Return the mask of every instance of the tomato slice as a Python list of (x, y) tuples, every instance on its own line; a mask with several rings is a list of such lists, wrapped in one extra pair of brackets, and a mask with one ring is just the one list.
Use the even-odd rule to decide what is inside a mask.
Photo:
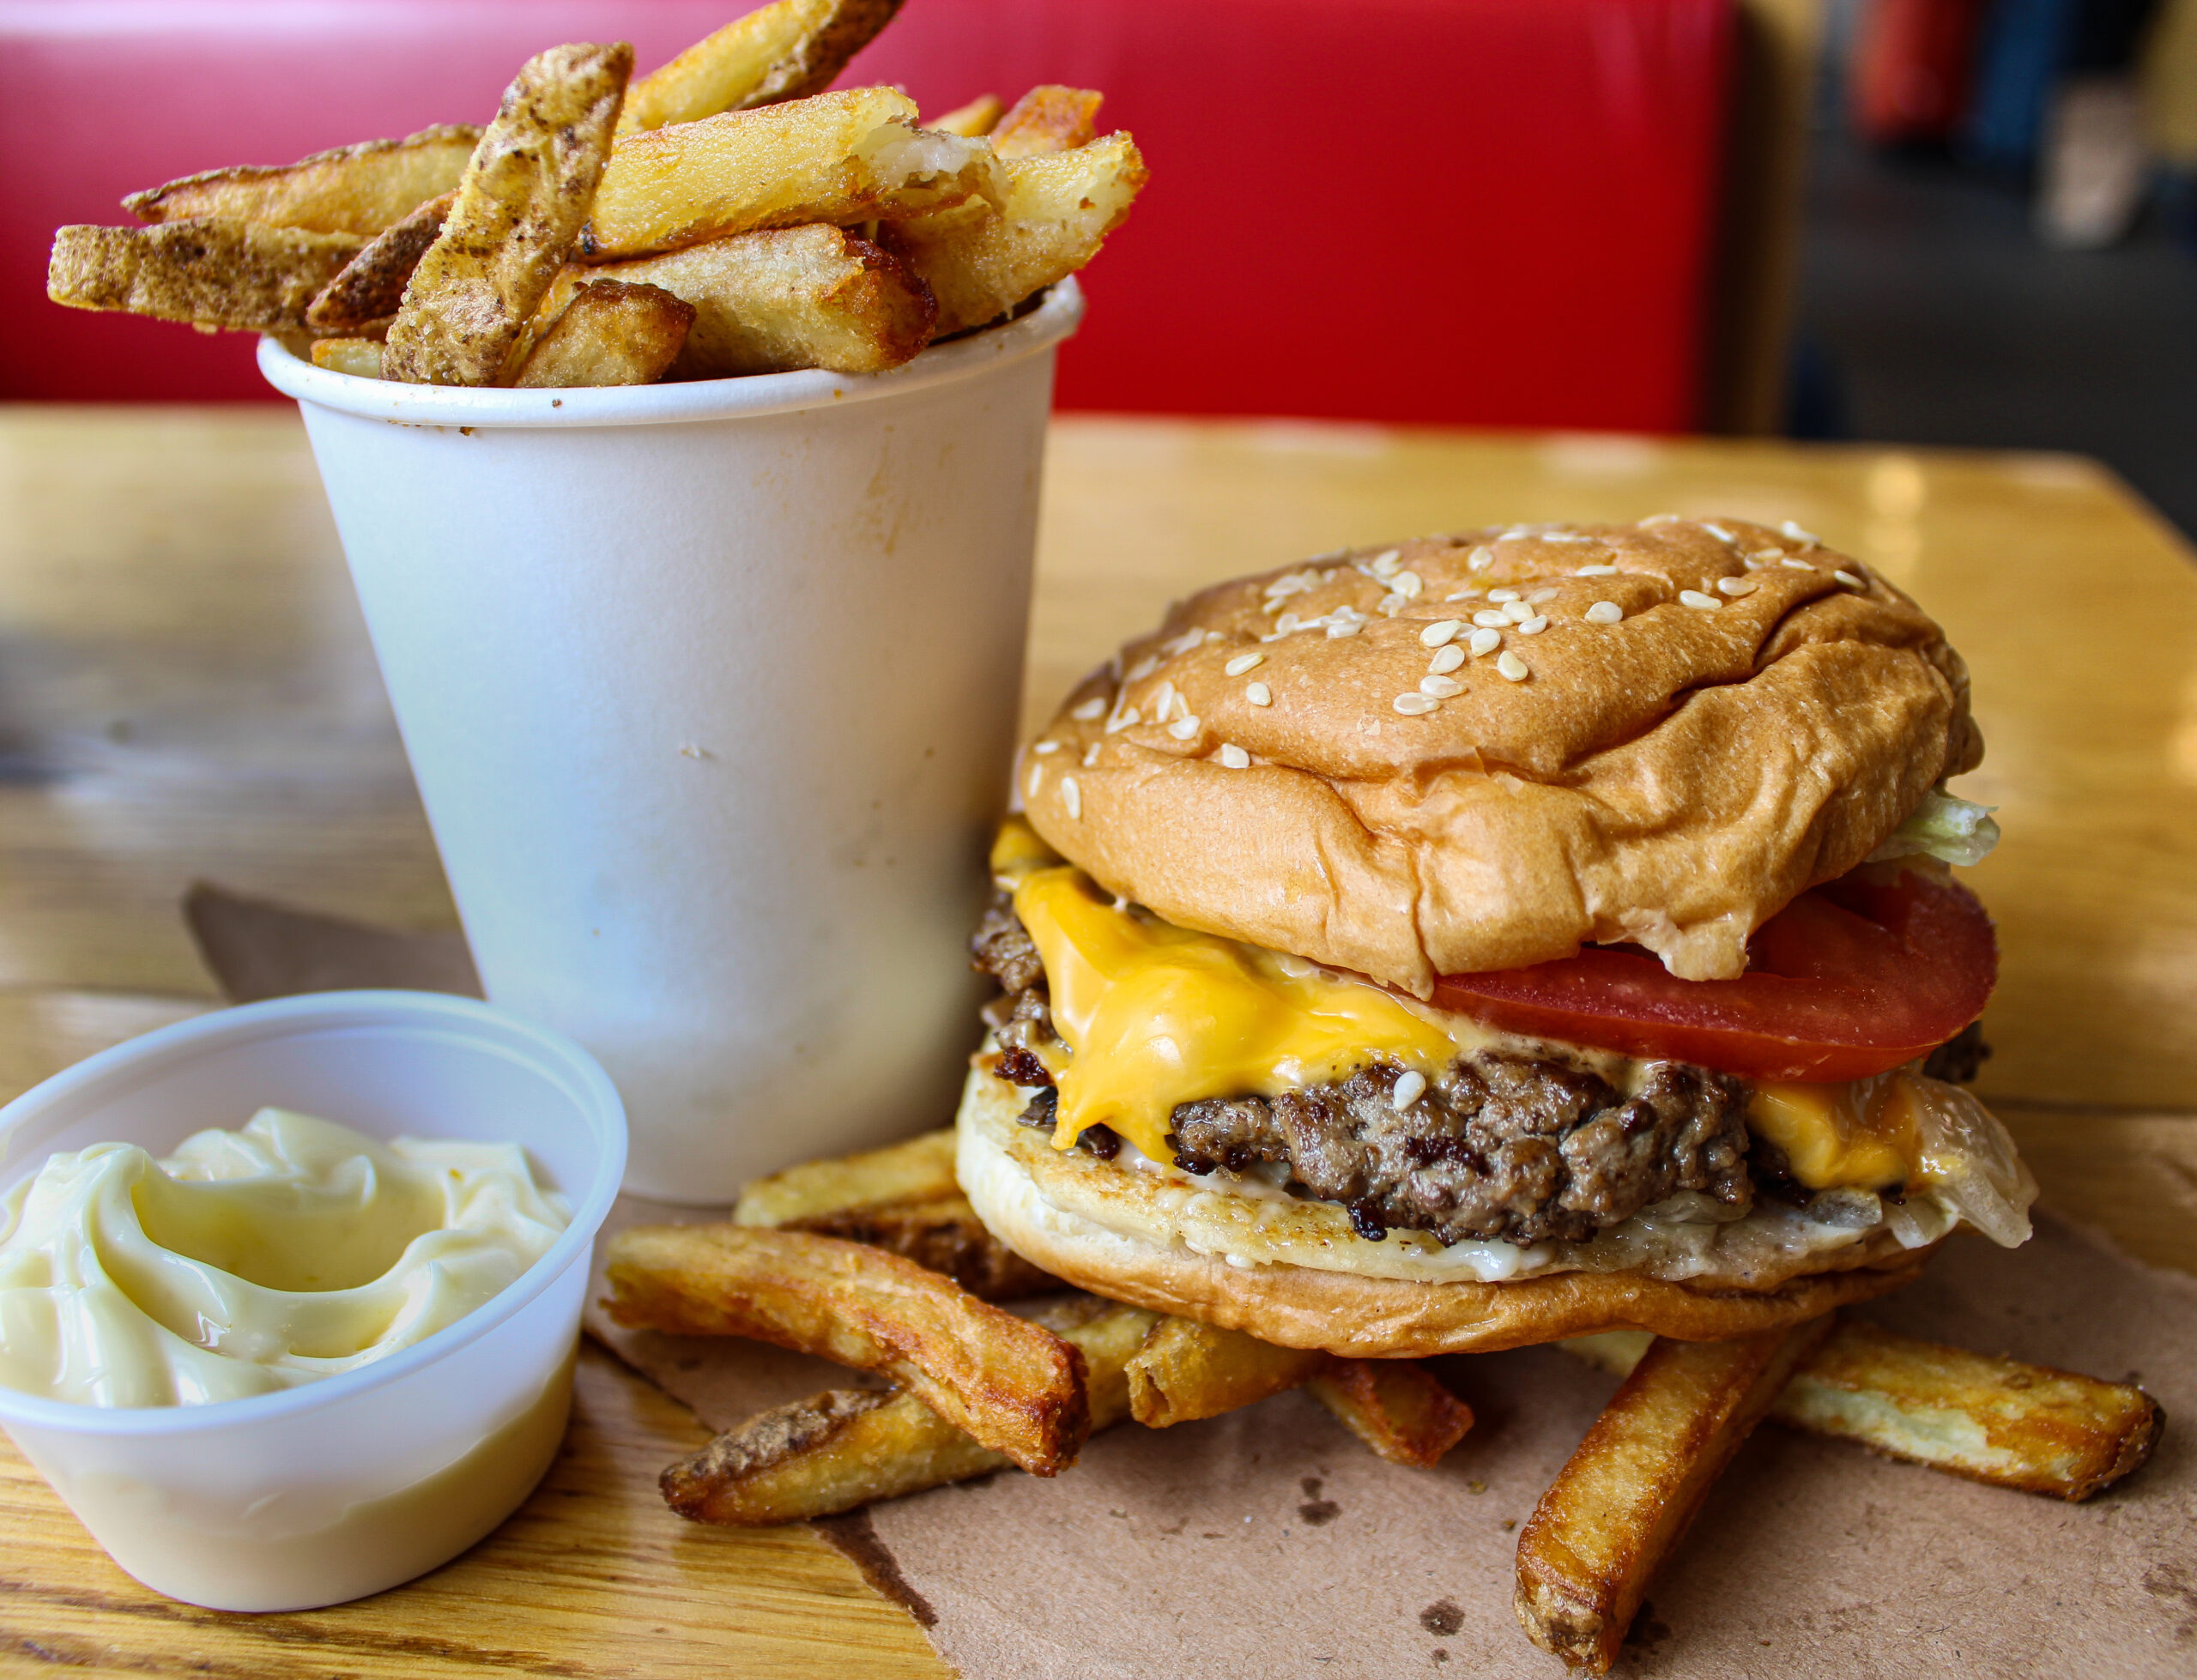
[(1859, 1078), (1900, 1066), (1948, 1040), (1980, 1014), (1996, 982), (1998, 956), (1992, 922), (1976, 897), (1955, 882), (1911, 870), (1859, 872), (1805, 892), (1758, 929), (1749, 946), (1749, 971), (1734, 980), (1691, 982), (1672, 976), (1654, 957), (1631, 948), (1589, 947), (1566, 959), (1512, 970), (1439, 978), (1433, 1003), (1508, 1030), (1645, 1056), (1679, 1059), (1756, 1079), (1834, 1081)]

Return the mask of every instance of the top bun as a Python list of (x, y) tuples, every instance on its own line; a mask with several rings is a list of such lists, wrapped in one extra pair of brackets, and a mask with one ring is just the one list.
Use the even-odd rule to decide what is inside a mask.
[[(1661, 518), (1637, 525), (1483, 530), (1329, 555), (1202, 591), (1084, 680), (1023, 758), (1018, 782), (1031, 820), (1045, 840), (1109, 889), (1180, 925), (1288, 952), (1429, 997), (1437, 975), (1504, 969), (1569, 957), (1583, 943), (1636, 943), (1688, 980), (1740, 975), (1752, 931), (1808, 886), (1843, 874), (1873, 852), (1937, 783), (1981, 760), (1964, 667), (1936, 625), (1899, 590), (1796, 528)], [(1472, 654), (1474, 613), (1503, 610), (1507, 590), (1536, 617), (1501, 628), (1499, 649)]]

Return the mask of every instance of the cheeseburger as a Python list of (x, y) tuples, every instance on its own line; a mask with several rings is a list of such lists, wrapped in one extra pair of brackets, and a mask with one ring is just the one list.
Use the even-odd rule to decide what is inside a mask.
[(1964, 666), (1936, 625), (1899, 590), (1796, 527), (1661, 518), (1627, 527), (1513, 527), (1336, 553), (1201, 592), (1084, 681), (1017, 764), (1020, 802), (992, 856), (997, 891), (973, 949), (1002, 987), (958, 1119), (960, 1182), (992, 1231), (1044, 1270), (1097, 1293), (1301, 1346), (1377, 1357), (1501, 1348), (1619, 1326), (1704, 1339), (1783, 1326), (1898, 1287), (1960, 1223), (2008, 1246), (2025, 1239), (2034, 1186), (1996, 1121), (1966, 1091), (1997, 960), (1991, 922), (1948, 866), (1976, 862), (1996, 833), (1986, 812), (1943, 790), (1982, 757)]

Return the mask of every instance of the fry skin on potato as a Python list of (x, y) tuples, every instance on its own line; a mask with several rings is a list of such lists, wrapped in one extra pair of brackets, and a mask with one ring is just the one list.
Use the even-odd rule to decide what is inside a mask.
[[(1988, 1484), (2073, 1501), (2086, 1499), (2131, 1473), (2148, 1459), (2164, 1425), (2163, 1411), (2141, 1388), (1910, 1339), (1858, 1320), (1842, 1319), (1829, 1339), (1800, 1369), (1771, 1407), (1771, 1421), (1828, 1438), (1854, 1441), (1886, 1456)], [(1653, 1339), (1646, 1333), (1621, 1331), (1565, 1340), (1565, 1350), (1619, 1376), (1629, 1373)]]
[[(953, 1427), (911, 1394), (833, 1390), (757, 1417), (665, 1471), (660, 1483), (667, 1503), (685, 1517), (717, 1524), (762, 1526), (822, 1516), (1003, 1468), (1011, 1461)], [(1086, 1367), (1092, 1429), (1108, 1429), (1129, 1415), (1124, 1362), (1141, 1345), (1157, 1314), (1084, 1296), (1042, 1314), (1039, 1320), (1079, 1349)]]
[(935, 311), (929, 295), (903, 263), (876, 245), (835, 227), (813, 226), (730, 237), (655, 257), (569, 270), (557, 281), (546, 307), (555, 308), (566, 290), (596, 275), (657, 285), (695, 306), (697, 317), (669, 377), (687, 380), (819, 367), (842, 373), (873, 372), (903, 365), (930, 342)]
[(1092, 260), (1110, 233), (1123, 221), (1149, 175), (1130, 136), (1117, 133), (1065, 153), (1014, 159), (999, 166), (1006, 178), (1004, 205), (995, 214), (988, 206), (971, 205), (887, 225), (880, 233), (880, 242), (903, 257), (937, 300), (937, 332), (942, 335), (984, 326)]
[(1313, 1381), (1331, 1362), (1322, 1351), (1282, 1348), (1238, 1332), (1173, 1315), (1159, 1320), (1143, 1347), (1129, 1361), (1126, 1373), (1132, 1417), (1145, 1427), (1159, 1429), (1220, 1415)]
[(312, 345), (312, 360), (315, 366), (360, 378), (378, 379), (382, 378), (383, 344), (379, 341), (358, 335), (318, 339)]
[(984, 142), (916, 128), (917, 107), (896, 88), (871, 88), (844, 90), (630, 135), (618, 143), (604, 172), (580, 255), (590, 263), (663, 252), (731, 234), (818, 223), (844, 225), (918, 215), (978, 196), (995, 201), (1002, 195), (997, 163)]
[(632, 87), (618, 128), (620, 135), (693, 121), (723, 112), (804, 98), (826, 90), (852, 57), (870, 41), (897, 13), (902, 0), (777, 0), (728, 23)]
[(498, 115), (474, 151), (439, 235), (418, 262), (388, 337), (384, 363), (388, 378), (415, 383), (476, 386), (495, 384), (512, 348), (573, 245), (596, 188), (631, 64), (629, 45), (559, 46), (530, 59), (505, 93)]
[(1520, 1534), (1514, 1607), (1529, 1640), (1574, 1667), (1607, 1673), (1654, 1574), (1681, 1538), (1722, 1470), (1799, 1367), (1831, 1333), (1828, 1315), (1803, 1325), (1722, 1342), (1686, 1343), (1658, 1338), (1619, 1390), (1541, 1499)]
[(219, 218), (193, 218), (145, 227), (64, 227), (57, 231), (49, 266), (48, 295), (53, 301), (75, 308), (120, 311), (231, 329), (297, 333), (306, 329), (306, 311), (313, 299), (360, 247), (359, 238)]
[(971, 138), (987, 136), (995, 130), (1006, 108), (996, 95), (986, 94), (923, 122), (925, 128)]
[[(960, 1189), (955, 1174), (955, 1131), (947, 1127), (876, 1150), (802, 1163), (744, 1185), (730, 1217), (734, 1224), (776, 1228), (874, 1206), (959, 1196)], [(583, 270), (577, 278), (626, 270)]]
[(657, 287), (602, 279), (579, 287), (564, 310), (534, 343), (511, 384), (519, 388), (597, 387), (649, 384), (659, 378), (676, 357), (695, 316), (693, 307)]
[(366, 238), (382, 233), (424, 202), (457, 187), (481, 135), (478, 128), (463, 124), (431, 127), (400, 140), (378, 140), (322, 152), (287, 166), (231, 167), (200, 172), (125, 197), (122, 207), (145, 222), (158, 224), (212, 216)]
[(885, 1249), (948, 1277), (982, 1301), (1014, 1300), (1063, 1288), (1062, 1282), (1017, 1254), (990, 1232), (966, 1197), (956, 1196), (863, 1207), (797, 1220), (784, 1227), (837, 1236)]
[(392, 320), (401, 306), (404, 291), (419, 261), (439, 237), (457, 195), (454, 189), (423, 203), (367, 242), (313, 301), (306, 314), (306, 324), (317, 332), (338, 335), (356, 334), (368, 326)]
[(948, 1279), (893, 1254), (858, 1243), (810, 1234), (716, 1224), (631, 1228), (608, 1247), (609, 1312), (617, 1323), (681, 1334), (743, 1335), (889, 1375), (954, 1426), (1037, 1475), (1051, 1475), (1074, 1463), (1091, 1426), (1086, 1372), (1074, 1347), (1039, 1326), (977, 1300)]
[(1096, 138), (1096, 119), (1104, 98), (1098, 91), (1043, 83), (1029, 90), (990, 132), (996, 154), (1003, 160), (1051, 154), (1079, 148)]
[(1415, 1468), (1431, 1468), (1470, 1431), (1474, 1421), (1473, 1411), (1420, 1363), (1413, 1360), (1365, 1360), (1345, 1358), (1334, 1360), (1309, 1382), (1307, 1391), (1376, 1454), (1389, 1462)]

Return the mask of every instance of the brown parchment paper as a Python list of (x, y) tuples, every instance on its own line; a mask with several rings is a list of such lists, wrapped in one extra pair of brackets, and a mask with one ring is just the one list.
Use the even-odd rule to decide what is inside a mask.
[[(1232, 1416), (1159, 1432), (1124, 1425), (1092, 1441), (1078, 1468), (1047, 1482), (1008, 1472), (819, 1526), (918, 1618), (938, 1651), (971, 1680), (1134, 1677), (1558, 1676), (1562, 1665), (1527, 1644), (1509, 1608), (1516, 1530), (1615, 1385), (1558, 1351), (1538, 1349), (1437, 1361), (1437, 1369), (1478, 1414), (1474, 1433), (1434, 1472), (1411, 1472), (1377, 1460), (1310, 1400), (1287, 1394)], [(2170, 1418), (2154, 1461), (2121, 1486), (2080, 1507), (1970, 1484), (1765, 1425), (1739, 1454), (1637, 1619), (1619, 1674), (1680, 1677), (1981, 1676), (2187, 1677), (2197, 1675), (2197, 1458), (2188, 1433), (2197, 1410), (2197, 1281), (2144, 1266), (2045, 1214), (2031, 1242), (2012, 1254), (1967, 1236), (1950, 1242), (1920, 1284), (1859, 1314), (1914, 1334), (2146, 1385)], [(717, 1429), (798, 1395), (862, 1381), (838, 1368), (753, 1343), (622, 1331), (590, 1307), (589, 1330)], [(711, 1216), (625, 1197), (608, 1226)], [(283, 935), (283, 963), (336, 984), (323, 946)], [(401, 983), (377, 945), (378, 983)]]

